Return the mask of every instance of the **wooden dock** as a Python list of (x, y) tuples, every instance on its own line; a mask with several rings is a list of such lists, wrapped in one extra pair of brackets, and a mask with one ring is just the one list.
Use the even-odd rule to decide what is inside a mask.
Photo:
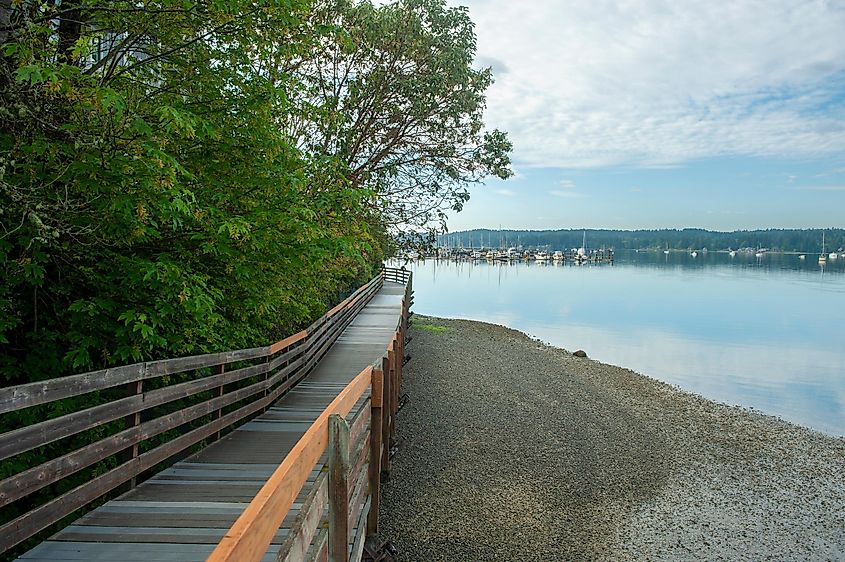
[[(266, 348), (266, 357), (240, 371), (264, 365), (262, 392), (257, 394), (269, 403), (260, 413), (204, 448), (165, 469), (82, 517), (18, 558), (27, 561), (105, 561), (138, 562), (228, 560), (323, 560), (331, 552), (336, 560), (361, 560), (365, 538), (377, 531), (378, 483), (381, 473), (389, 470), (389, 445), (398, 401), (405, 332), (411, 298), (410, 275), (403, 271), (387, 270), (304, 332)], [(30, 513), (0, 528), (0, 539), (6, 548), (24, 538), (20, 528), (38, 532)], [(287, 502), (290, 508), (266, 517), (264, 504), (282, 506)], [(239, 392), (219, 386), (216, 399)], [(231, 415), (221, 408), (212, 419), (219, 421)], [(206, 432), (212, 435), (220, 428), (212, 422)], [(135, 460), (150, 452), (138, 454), (136, 443)], [(221, 366), (216, 377), (228, 372)], [(341, 486), (344, 494), (332, 493)], [(328, 462), (333, 455), (342, 460)], [(308, 336), (316, 338), (306, 345)]]

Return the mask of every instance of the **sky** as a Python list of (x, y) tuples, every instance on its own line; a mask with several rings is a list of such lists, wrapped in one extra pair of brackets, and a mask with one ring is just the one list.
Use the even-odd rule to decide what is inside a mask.
[(515, 176), (507, 181), (492, 179), (470, 189), (471, 199), (461, 213), (452, 213), (448, 224), (451, 231), (475, 228), (672, 228), (697, 227), (713, 229), (845, 227), (845, 0), (758, 1), (558, 0), (449, 0), (452, 5), (467, 5), (478, 35), (477, 67), (492, 67), (496, 82), (487, 92), (486, 126), (507, 131), (514, 146), (512, 157)]

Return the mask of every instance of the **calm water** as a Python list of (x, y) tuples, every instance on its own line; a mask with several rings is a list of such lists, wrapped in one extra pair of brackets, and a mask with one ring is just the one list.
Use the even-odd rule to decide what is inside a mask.
[(845, 435), (845, 259), (830, 261), (823, 269), (811, 253), (803, 262), (795, 255), (736, 255), (712, 252), (693, 258), (686, 253), (617, 252), (615, 265), (582, 266), (564, 265), (461, 263), (428, 261), (407, 265), (414, 271), (415, 309), (420, 314), (481, 320), (507, 325), (569, 350), (584, 349), (591, 358), (633, 369), (717, 401), (752, 407), (831, 434)]

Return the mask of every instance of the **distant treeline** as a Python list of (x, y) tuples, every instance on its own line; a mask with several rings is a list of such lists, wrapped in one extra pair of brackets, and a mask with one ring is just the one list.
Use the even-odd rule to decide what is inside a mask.
[(580, 248), (585, 232), (587, 248), (643, 249), (703, 249), (718, 250), (748, 248), (766, 248), (777, 251), (821, 252), (822, 232), (824, 232), (826, 251), (841, 250), (845, 245), (845, 229), (785, 229), (745, 230), (729, 232), (711, 231), (702, 229), (626, 230), (504, 230), (477, 229), (468, 231), (454, 232), (438, 236), (438, 245), (452, 247), (547, 247), (551, 249)]

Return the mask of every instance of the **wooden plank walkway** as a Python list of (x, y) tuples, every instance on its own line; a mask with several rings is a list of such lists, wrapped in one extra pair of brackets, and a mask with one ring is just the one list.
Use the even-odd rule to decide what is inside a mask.
[[(383, 356), (401, 318), (405, 284), (385, 281), (384, 285), (340, 336), (308, 377), (272, 405), (266, 412), (197, 453), (165, 470), (128, 492), (96, 509), (19, 558), (28, 561), (200, 562), (205, 560), (268, 478), (315, 419), (357, 374)], [(274, 561), (302, 500), (306, 496), (324, 463), (322, 458), (264, 556), (265, 561)], [(351, 420), (368, 397), (367, 392), (346, 419)]]

